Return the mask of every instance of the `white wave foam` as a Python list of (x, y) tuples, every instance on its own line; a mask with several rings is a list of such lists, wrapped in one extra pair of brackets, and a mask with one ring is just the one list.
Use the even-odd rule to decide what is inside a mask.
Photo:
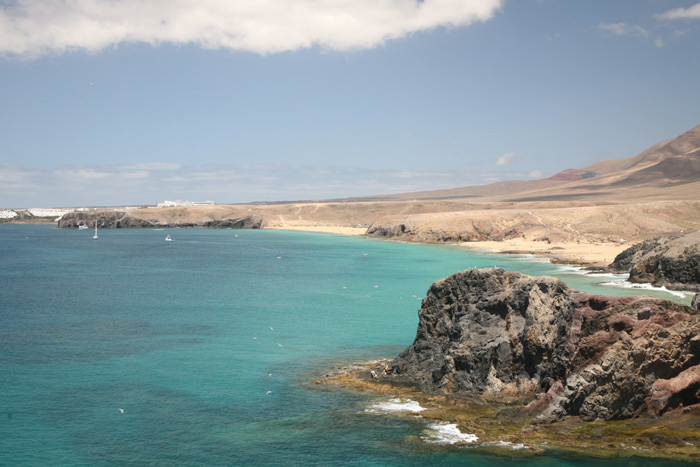
[(370, 413), (418, 413), (425, 410), (418, 402), (408, 399), (393, 398), (387, 401), (375, 403), (370, 406), (364, 411)]
[(600, 285), (615, 286), (631, 289), (639, 289), (662, 292), (670, 294), (681, 298), (685, 298), (689, 293), (684, 292), (680, 291), (668, 290), (665, 286), (659, 287), (655, 287), (648, 283), (631, 283), (624, 279), (620, 279), (602, 283)]
[(478, 439), (477, 435), (466, 433), (462, 433), (458, 428), (456, 424), (450, 423), (436, 423), (428, 426), (427, 435), (422, 438), (427, 442), (438, 444), (468, 444), (475, 443)]
[(505, 441), (496, 441), (494, 442), (486, 442), (481, 445), (484, 446), (495, 446), (499, 447), (508, 448), (514, 450), (529, 449), (529, 447), (521, 443), (517, 444)]
[(608, 277), (613, 278), (617, 280), (626, 280), (629, 276), (629, 274), (624, 274), (604, 273), (589, 273), (588, 276), (595, 277)]
[(550, 264), (552, 259), (528, 253), (514, 253), (509, 255), (510, 258), (516, 258), (521, 261), (526, 262), (537, 263)]
[(557, 268), (559, 271), (567, 273), (572, 273), (586, 275), (588, 274), (588, 270), (584, 267), (583, 266), (563, 265), (558, 265)]
[(558, 267), (561, 272), (583, 275), (592, 277), (611, 278), (612, 280), (606, 282), (602, 282), (598, 285), (607, 286), (611, 286), (632, 289), (640, 289), (667, 293), (684, 299), (689, 293), (678, 291), (670, 290), (665, 287), (655, 287), (648, 283), (638, 284), (640, 283), (632, 283), (627, 280), (629, 278), (629, 274), (618, 274), (598, 272), (596, 273), (589, 272), (585, 267), (569, 265), (563, 265)]

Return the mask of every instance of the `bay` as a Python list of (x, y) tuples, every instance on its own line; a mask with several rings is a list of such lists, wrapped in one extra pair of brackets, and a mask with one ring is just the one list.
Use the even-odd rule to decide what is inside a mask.
[[(572, 286), (588, 292), (621, 295), (640, 292), (598, 284), (609, 279), (589, 276), (530, 257), (481, 254), (460, 247), (408, 244), (371, 239), (299, 232), (174, 229), (161, 230), (103, 230), (95, 241), (91, 231), (58, 230), (49, 226), (1, 225), (0, 236), (0, 465), (42, 466), (75, 465), (91, 466), (298, 465), (366, 466), (457, 465), (497, 466), (512, 463), (513, 450), (504, 447), (502, 456), (471, 447), (435, 443), (428, 422), (416, 416), (392, 416), (367, 410), (377, 401), (371, 396), (318, 387), (310, 383), (341, 364), (395, 356), (414, 340), (421, 299), (433, 281), (465, 268), (498, 266), (535, 275), (559, 275)], [(629, 457), (605, 460), (554, 452), (541, 456), (516, 458), (523, 465), (670, 465)], [(660, 292), (653, 293), (679, 301), (689, 300)]]

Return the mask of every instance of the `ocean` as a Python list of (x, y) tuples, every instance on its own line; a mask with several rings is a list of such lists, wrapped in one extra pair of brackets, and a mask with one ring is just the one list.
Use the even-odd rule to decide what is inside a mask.
[[(667, 466), (672, 464), (627, 456), (606, 460), (554, 451), (538, 456), (521, 455), (518, 445), (486, 450), (467, 433), (423, 419), (408, 403), (316, 385), (312, 382), (341, 365), (394, 357), (415, 338), (421, 299), (432, 282), (464, 268), (497, 266), (534, 275), (556, 275), (580, 290), (611, 295), (650, 292), (601, 284), (622, 278), (584, 276), (575, 268), (560, 267), (528, 256), (479, 254), (456, 246), (421, 245), (336, 235), (266, 230), (101, 230), (96, 241), (91, 230), (59, 230), (49, 226), (0, 225), (0, 466), (501, 466), (517, 462), (522, 466)], [(651, 290), (656, 295), (687, 302), (689, 298)], [(456, 438), (472, 442), (453, 445)]]

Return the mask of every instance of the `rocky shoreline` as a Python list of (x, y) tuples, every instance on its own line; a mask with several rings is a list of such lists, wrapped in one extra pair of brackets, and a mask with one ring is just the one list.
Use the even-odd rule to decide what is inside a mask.
[(679, 237), (671, 238), (653, 238), (637, 244), (619, 254), (607, 269), (612, 272), (626, 272), (630, 274), (629, 281), (636, 283), (649, 283), (658, 287), (664, 286), (670, 289), (700, 292), (700, 230)]
[[(475, 436), (475, 442), (456, 442), (457, 445), (477, 446), (484, 450), (492, 450), (500, 456), (525, 457), (537, 456), (553, 450), (560, 450), (597, 458), (643, 457), (673, 461), (700, 463), (700, 408), (694, 407), (666, 414), (662, 419), (644, 418), (613, 421), (584, 421), (578, 418), (572, 418), (552, 423), (529, 423), (507, 417), (507, 409), (517, 408), (517, 405), (490, 404), (477, 399), (425, 393), (408, 384), (397, 375), (381, 376), (375, 379), (369, 376), (372, 370), (381, 375), (382, 369), (391, 362), (387, 361), (342, 366), (313, 383), (317, 386), (374, 395), (379, 400), (389, 401), (397, 399), (405, 402), (414, 401), (424, 409), (419, 413), (420, 417), (430, 421), (454, 424), (462, 434)], [(502, 449), (515, 446), (523, 449)]]
[(514, 442), (536, 446), (545, 442), (569, 449), (601, 448), (616, 452), (649, 450), (648, 455), (670, 455), (700, 461), (700, 309), (650, 297), (603, 297), (576, 291), (554, 277), (533, 277), (496, 268), (463, 271), (433, 283), (422, 303), (415, 342), (387, 365), (393, 370), (385, 377), (372, 378), (371, 370), (380, 376), (382, 368), (366, 368), (327, 378), (327, 383), (407, 397), (429, 405), (432, 418), (454, 421), (462, 429), (485, 440)]
[(257, 229), (262, 228), (263, 219), (257, 216), (247, 216), (235, 218), (217, 219), (204, 219), (194, 222), (187, 220), (172, 222), (164, 222), (132, 216), (122, 211), (101, 211), (99, 212), (74, 212), (64, 215), (59, 221), (57, 227), (63, 229), (77, 228), (82, 225), (92, 228), (97, 224), (98, 228), (199, 228), (226, 229)]

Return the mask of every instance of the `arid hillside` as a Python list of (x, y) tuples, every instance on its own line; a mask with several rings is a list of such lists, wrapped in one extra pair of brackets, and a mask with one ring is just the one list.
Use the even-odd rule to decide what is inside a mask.
[(700, 124), (694, 128), (674, 139), (657, 143), (636, 156), (627, 158), (602, 161), (583, 168), (571, 168), (545, 179), (526, 181), (509, 181), (480, 186), (471, 186), (432, 191), (352, 198), (352, 201), (440, 200), (466, 198), (475, 202), (484, 201), (520, 202), (525, 201), (572, 201), (578, 203), (590, 201), (614, 202), (656, 200), (696, 199), (700, 190)]

